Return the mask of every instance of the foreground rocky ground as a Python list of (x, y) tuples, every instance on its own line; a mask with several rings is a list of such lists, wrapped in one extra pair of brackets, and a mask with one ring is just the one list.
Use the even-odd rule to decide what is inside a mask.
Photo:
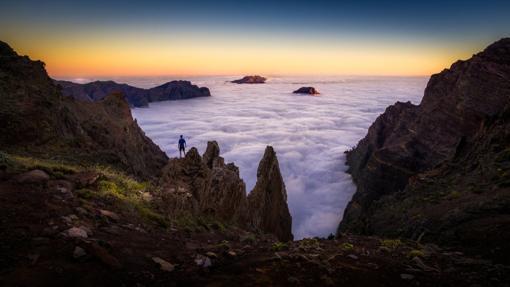
[(340, 285), (353, 286), (508, 286), (508, 267), (492, 264), (484, 259), (468, 257), (454, 250), (444, 249), (432, 244), (425, 245), (412, 241), (357, 236), (345, 234), (335, 239), (307, 239), (282, 243), (274, 236), (253, 232), (206, 217), (166, 219), (153, 203), (160, 194), (149, 185), (137, 182), (124, 175), (110, 170), (84, 169), (4, 154), (3, 161), (11, 166), (0, 174), (0, 285), (5, 286), (267, 286), (275, 285), (286, 286), (336, 286)]

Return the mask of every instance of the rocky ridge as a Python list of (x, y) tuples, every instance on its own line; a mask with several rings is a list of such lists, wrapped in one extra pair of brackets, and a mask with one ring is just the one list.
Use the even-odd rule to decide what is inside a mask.
[(120, 84), (113, 81), (96, 81), (84, 84), (75, 83), (68, 81), (54, 81), (62, 88), (62, 92), (64, 96), (72, 97), (78, 100), (87, 101), (98, 101), (113, 93), (121, 93), (125, 96), (127, 101), (131, 106), (138, 107), (146, 107), (151, 102), (171, 100), (177, 100), (211, 96), (209, 89), (205, 87), (199, 87), (188, 81), (172, 81), (156, 87), (148, 89), (137, 88), (126, 84)]
[(245, 184), (239, 175), (239, 169), (233, 163), (225, 164), (217, 143), (213, 141), (208, 143), (207, 149), (202, 158), (195, 148), (191, 148), (184, 159), (171, 159), (163, 171), (163, 175), (160, 181), (162, 188), (162, 194), (161, 198), (162, 208), (166, 208), (173, 217), (189, 216), (193, 217), (204, 216), (225, 222), (229, 222), (250, 230), (273, 234), (281, 241), (288, 241), (293, 239), (291, 231), (292, 219), (287, 206), (287, 198), (285, 186), (279, 169), (277, 157), (272, 147), (267, 147), (259, 166), (256, 185), (247, 198)]
[(416, 106), (409, 103), (398, 103), (389, 107), (371, 126), (366, 137), (359, 142), (355, 149), (347, 153), (347, 162), (358, 189), (345, 211), (344, 218), (339, 227), (339, 232), (352, 232), (396, 237), (401, 236), (437, 243), (454, 245), (496, 259), (501, 257), (502, 251), (508, 255), (509, 226), (507, 206), (510, 202), (510, 194), (508, 190), (508, 154), (509, 149), (507, 112), (510, 101), (510, 39), (506, 38), (491, 45), (468, 60), (455, 62), (451, 67), (431, 77), (420, 105)]

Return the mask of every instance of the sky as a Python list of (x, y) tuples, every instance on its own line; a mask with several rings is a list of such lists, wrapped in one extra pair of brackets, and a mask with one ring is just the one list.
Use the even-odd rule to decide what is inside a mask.
[(167, 1), (47, 1), (1, 0), (0, 5), (0, 40), (8, 42), (18, 52), (44, 61), (51, 76), (58, 77), (198, 75), (233, 75), (252, 74), (275, 75), (427, 75), (441, 70), (456, 60), (468, 58), (492, 42), (510, 34), (510, 1), (329, 1), (219, 0), (206, 2), (193, 0)]

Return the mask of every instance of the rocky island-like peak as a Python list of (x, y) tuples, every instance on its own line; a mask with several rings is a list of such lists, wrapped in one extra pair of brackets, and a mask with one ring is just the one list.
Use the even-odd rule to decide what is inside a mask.
[(151, 102), (188, 99), (200, 97), (208, 97), (212, 95), (207, 87), (199, 87), (193, 84), (189, 81), (178, 80), (165, 83), (159, 86), (147, 89), (138, 88), (127, 84), (123, 84), (112, 81), (98, 81), (82, 84), (66, 81), (55, 81), (62, 89), (63, 95), (71, 97), (81, 101), (97, 101), (102, 99), (108, 95), (116, 92), (124, 94), (131, 107), (146, 107)]
[(293, 92), (293, 93), (298, 94), (303, 94), (316, 95), (320, 94), (318, 90), (313, 87), (302, 87), (294, 91)]
[(250, 76), (246, 76), (241, 79), (231, 81), (232, 83), (243, 84), (261, 84), (265, 83), (267, 79), (264, 77), (257, 75), (252, 75)]

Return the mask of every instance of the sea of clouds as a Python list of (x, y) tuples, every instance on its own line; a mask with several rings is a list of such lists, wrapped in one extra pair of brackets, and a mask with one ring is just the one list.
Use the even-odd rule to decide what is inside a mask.
[[(289, 206), (293, 219), (293, 233), (297, 239), (315, 236), (323, 237), (335, 232), (345, 207), (355, 191), (350, 175), (346, 173), (345, 157), (344, 152), (354, 146), (366, 133), (369, 126), (386, 107), (397, 101), (410, 101), (418, 105), (428, 78), (421, 77), (327, 77), (317, 78), (295, 77), (273, 77), (264, 85), (241, 85), (229, 83), (230, 77), (191, 78), (194, 84), (210, 87), (212, 97), (177, 101), (151, 103), (149, 108), (133, 108), (133, 114), (144, 131), (171, 157), (178, 156), (177, 143), (179, 135), (183, 134), (189, 146), (195, 146), (202, 154), (209, 140), (218, 140), (222, 156), (229, 162), (234, 162), (240, 169), (241, 176), (246, 181), (248, 193), (255, 184), (257, 167), (267, 144), (275, 148), (287, 189)], [(153, 78), (116, 79), (140, 87), (154, 86), (170, 80)], [(302, 86), (313, 86), (321, 92), (320, 96), (296, 95), (291, 92)]]

